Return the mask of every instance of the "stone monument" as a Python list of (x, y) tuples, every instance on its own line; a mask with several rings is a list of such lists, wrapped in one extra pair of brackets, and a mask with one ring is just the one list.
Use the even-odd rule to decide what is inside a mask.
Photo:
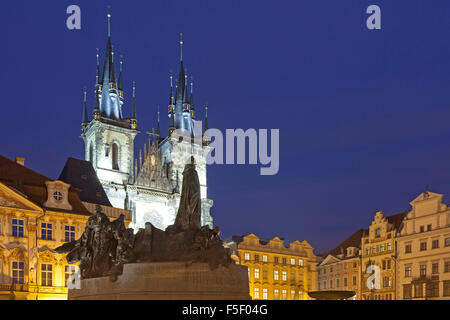
[(80, 289), (69, 289), (69, 299), (184, 299), (188, 300), (205, 299), (231, 299), (235, 300), (250, 299), (247, 267), (236, 265), (232, 259), (230, 249), (225, 247), (219, 235), (220, 231), (219, 226), (212, 229), (208, 226), (201, 226), (200, 220), (201, 212), (200, 186), (193, 156), (190, 163), (186, 164), (183, 174), (182, 192), (178, 211), (174, 224), (167, 227), (165, 231), (158, 229), (149, 222), (135, 234), (133, 229), (125, 227), (123, 215), (111, 222), (98, 206), (87, 222), (84, 233), (79, 239), (65, 244), (55, 249), (56, 253), (67, 253), (68, 264), (79, 262), (81, 281)]

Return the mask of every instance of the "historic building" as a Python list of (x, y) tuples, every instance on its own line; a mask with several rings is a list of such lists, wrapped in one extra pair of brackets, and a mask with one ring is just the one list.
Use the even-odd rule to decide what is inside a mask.
[[(180, 41), (180, 64), (177, 82), (174, 89), (171, 75), (168, 113), (170, 124), (166, 135), (162, 134), (158, 117), (157, 129), (150, 132), (149, 142), (138, 153), (135, 148), (134, 139), (138, 133), (138, 124), (135, 89), (134, 83), (129, 116), (125, 116), (126, 107), (121, 60), (119, 74), (117, 78), (110, 29), (110, 14), (108, 14), (108, 33), (103, 72), (100, 71), (99, 55), (97, 52), (97, 64), (93, 114), (89, 121), (85, 95), (82, 120), (82, 138), (85, 144), (85, 159), (91, 162), (110, 201), (114, 207), (129, 209), (133, 212), (132, 227), (144, 227), (145, 222), (150, 221), (154, 226), (163, 229), (174, 222), (180, 198), (184, 166), (191, 155), (195, 157), (196, 166), (201, 186), (202, 208), (202, 225), (212, 225), (212, 218), (209, 211), (214, 202), (207, 197), (206, 155), (210, 151), (208, 138), (202, 138), (202, 129), (195, 126), (196, 112), (191, 81), (190, 90), (183, 59), (183, 41)], [(207, 119), (205, 118), (205, 132), (207, 129)], [(184, 136), (181, 142), (178, 133)]]
[[(362, 256), (361, 254), (362, 274), (361, 298), (364, 300), (391, 300), (396, 299), (396, 293), (395, 286), (397, 263), (396, 265), (397, 249), (395, 239), (402, 226), (402, 222), (407, 212), (385, 217), (381, 211), (377, 211), (369, 227), (368, 233), (363, 236), (361, 240)], [(380, 270), (379, 277), (373, 280), (373, 288), (367, 285), (368, 278), (373, 274), (377, 275)], [(367, 268), (370, 266), (375, 266), (373, 270)]]
[(355, 291), (355, 294), (352, 299), (355, 300), (360, 299), (361, 277), (361, 259), (360, 255), (361, 241), (362, 237), (368, 230), (360, 229), (328, 253), (317, 266), (317, 277), (318, 281), (317, 286), (317, 291), (342, 290)]
[(427, 190), (419, 195), (410, 203), (411, 207), (404, 220), (404, 226), (397, 238), (398, 254), (398, 278), (397, 285), (398, 299), (422, 299), (445, 300), (450, 299), (450, 209), (447, 204), (442, 203), (443, 195), (431, 192)]
[(307, 292), (316, 290), (317, 277), (316, 272), (316, 258), (313, 253), (313, 249), (307, 241), (295, 241), (286, 246), (283, 240), (277, 237), (270, 240), (263, 240), (252, 234), (245, 236), (234, 236), (226, 241), (227, 245), (232, 249), (235, 254), (237, 262), (248, 267), (250, 294), (253, 300), (305, 300), (309, 299)]
[(131, 212), (126, 210), (111, 207), (90, 163), (81, 164), (89, 166), (79, 178), (89, 187), (83, 191), (91, 202), (82, 201), (79, 196), (80, 190), (61, 180), (53, 180), (24, 166), (24, 158), (16, 158), (15, 162), (0, 155), (0, 299), (67, 299), (67, 283), (68, 277), (77, 271), (77, 265), (68, 265), (64, 255), (53, 253), (48, 249), (53, 249), (65, 243), (79, 238), (83, 232), (87, 220), (97, 204), (101, 206), (110, 219), (115, 219), (124, 213), (127, 224), (131, 222)]

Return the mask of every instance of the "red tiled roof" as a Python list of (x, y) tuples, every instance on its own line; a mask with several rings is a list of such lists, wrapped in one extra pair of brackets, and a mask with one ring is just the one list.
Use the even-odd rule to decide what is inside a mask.
[(329, 252), (329, 254), (336, 255), (343, 253), (345, 253), (345, 250), (349, 247), (355, 247), (360, 248), (361, 239), (364, 234), (368, 232), (368, 230), (364, 229), (360, 229), (354, 233), (335, 248)]
[[(19, 164), (5, 157), (0, 155), (0, 181), (6, 185), (25, 195), (26, 198), (42, 208), (47, 198), (47, 189), (45, 183), (47, 181), (55, 181), (33, 170)], [(57, 211), (69, 212), (77, 214), (90, 215), (90, 213), (84, 206), (78, 196), (79, 190), (70, 186), (69, 193), (69, 201), (72, 206), (72, 210), (57, 209)]]

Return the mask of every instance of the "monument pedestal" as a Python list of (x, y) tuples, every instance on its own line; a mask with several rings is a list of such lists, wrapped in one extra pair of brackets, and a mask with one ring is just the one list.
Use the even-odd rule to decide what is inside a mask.
[(118, 277), (117, 281), (111, 282), (109, 277), (94, 278), (81, 280), (81, 289), (69, 289), (68, 300), (74, 300), (247, 300), (251, 299), (249, 293), (248, 271), (246, 266), (238, 265), (231, 265), (227, 268), (222, 265), (212, 271), (207, 263), (165, 262), (152, 262), (148, 263), (133, 263), (124, 265), (123, 274)]

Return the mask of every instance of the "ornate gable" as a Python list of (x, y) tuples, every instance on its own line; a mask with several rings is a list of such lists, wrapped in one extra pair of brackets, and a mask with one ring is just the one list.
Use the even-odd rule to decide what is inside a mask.
[(448, 207), (442, 203), (443, 194), (434, 193), (429, 191), (423, 192), (412, 201), (409, 203), (412, 207), (412, 211), (411, 211), (414, 215), (416, 217), (439, 212), (444, 210)]
[(23, 209), (34, 210), (40, 210), (41, 208), (37, 206), (33, 203), (27, 199), (22, 194), (0, 182), (0, 207), (7, 207)]

